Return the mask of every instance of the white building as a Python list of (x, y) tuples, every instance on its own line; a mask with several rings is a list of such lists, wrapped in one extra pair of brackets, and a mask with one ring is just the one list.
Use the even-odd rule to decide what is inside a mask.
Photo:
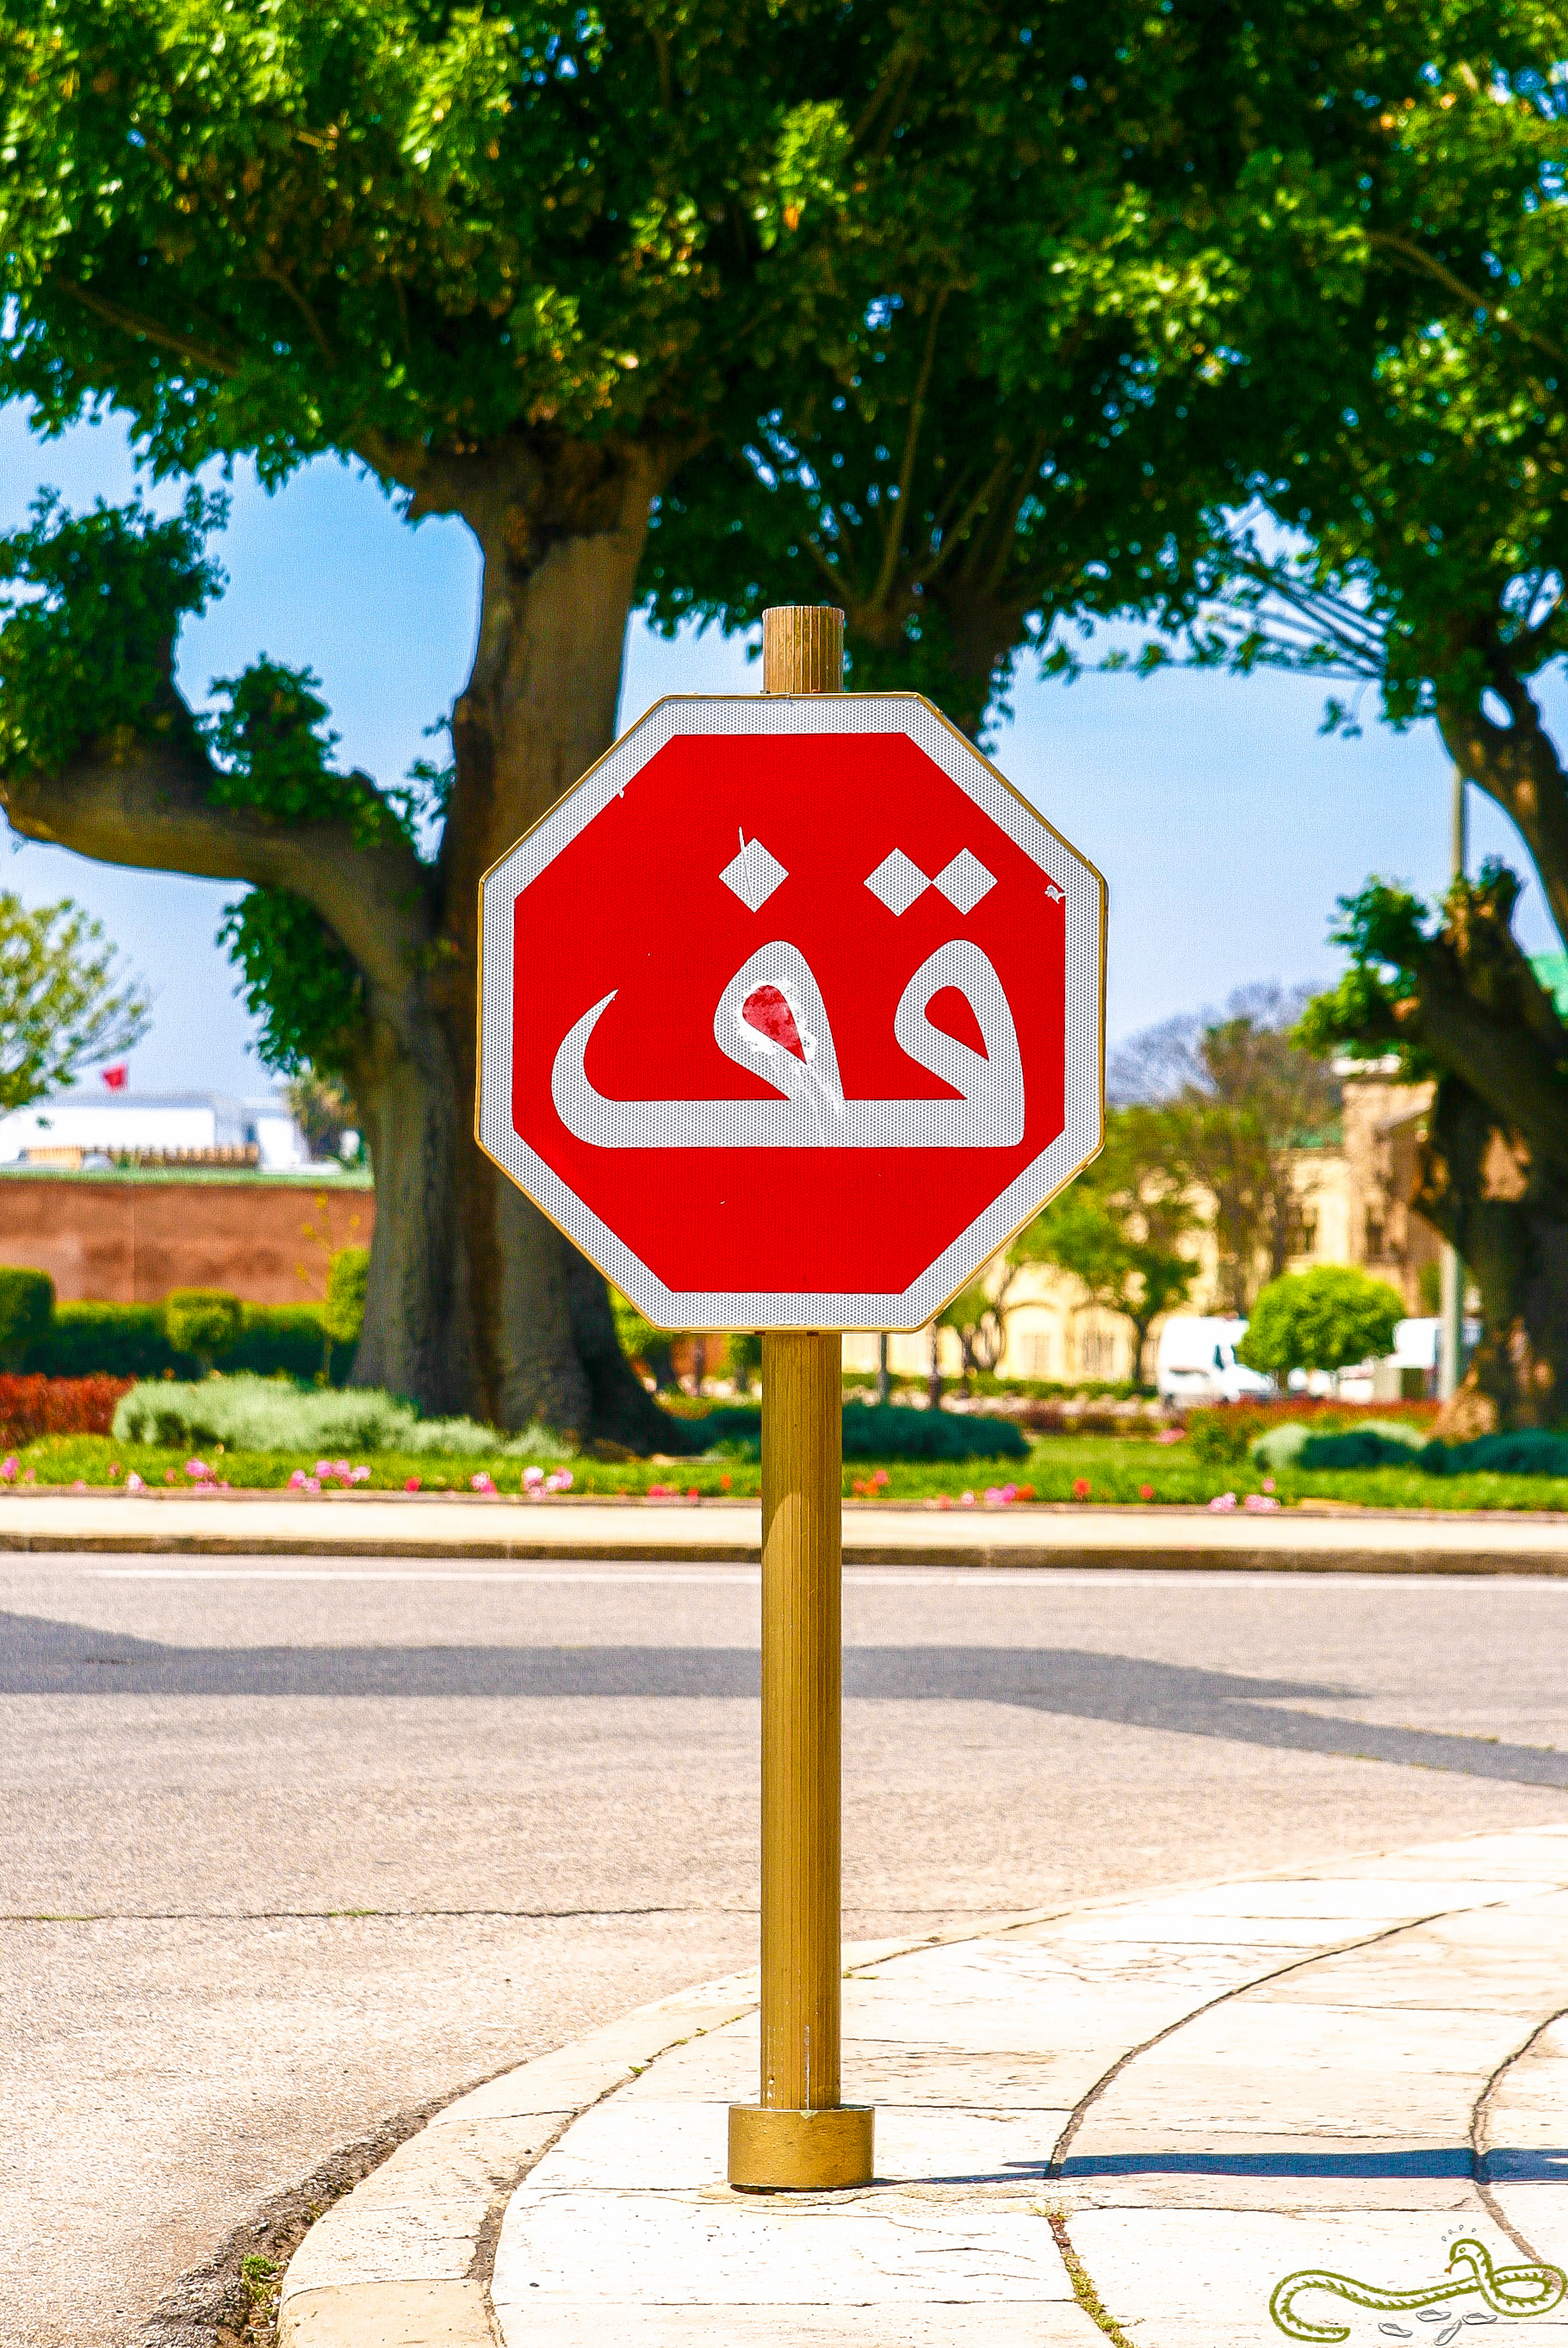
[(211, 1164), (253, 1164), (273, 1171), (304, 1168), (311, 1162), (306, 1143), (283, 1097), (273, 1095), (246, 1098), (201, 1092), (159, 1094), (105, 1091), (98, 1097), (84, 1088), (0, 1116), (0, 1164), (65, 1168), (128, 1157)]

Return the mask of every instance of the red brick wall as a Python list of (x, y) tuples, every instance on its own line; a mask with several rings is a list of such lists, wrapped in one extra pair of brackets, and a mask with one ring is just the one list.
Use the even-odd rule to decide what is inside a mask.
[(304, 1303), (325, 1296), (328, 1252), (348, 1244), (368, 1245), (375, 1217), (375, 1192), (366, 1188), (231, 1176), (203, 1179), (15, 1174), (0, 1175), (0, 1265), (43, 1270), (53, 1277), (58, 1301), (159, 1302), (174, 1287), (220, 1288), (256, 1303)]

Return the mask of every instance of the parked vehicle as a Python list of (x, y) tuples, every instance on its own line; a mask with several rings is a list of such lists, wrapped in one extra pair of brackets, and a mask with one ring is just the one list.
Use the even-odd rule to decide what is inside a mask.
[(1161, 1399), (1169, 1403), (1236, 1402), (1266, 1396), (1274, 1391), (1271, 1379), (1238, 1362), (1235, 1350), (1249, 1325), (1243, 1318), (1175, 1316), (1164, 1323), (1157, 1350), (1156, 1384)]

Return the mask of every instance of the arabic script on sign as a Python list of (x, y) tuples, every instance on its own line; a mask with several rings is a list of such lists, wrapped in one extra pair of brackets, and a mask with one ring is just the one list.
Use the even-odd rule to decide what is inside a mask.
[[(723, 988), (714, 1015), (715, 1040), (727, 1056), (775, 1088), (779, 1100), (612, 1099), (598, 1092), (585, 1072), (585, 1056), (594, 1027), (615, 996), (613, 989), (579, 1018), (560, 1045), (552, 1066), (552, 1094), (560, 1119), (577, 1139), (602, 1148), (1013, 1148), (1025, 1131), (1025, 1087), (1014, 1018), (995, 968), (979, 946), (960, 938), (942, 946), (923, 962), (904, 988), (894, 1014), (894, 1039), (907, 1056), (960, 1096), (957, 1099), (845, 1099), (825, 1004), (805, 957), (787, 942), (774, 942), (753, 953)], [(974, 1014), (984, 1048), (978, 1052), (930, 1021), (926, 1006), (946, 987), (960, 991)]]

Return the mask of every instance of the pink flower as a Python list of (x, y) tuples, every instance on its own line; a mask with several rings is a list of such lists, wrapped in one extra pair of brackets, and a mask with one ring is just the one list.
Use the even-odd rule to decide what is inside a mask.
[(71, 1488), (76, 1491), (85, 1491), (88, 1488), (85, 1479), (75, 1479)]
[(1209, 1509), (1212, 1512), (1228, 1512), (1235, 1510), (1237, 1504), (1235, 1492), (1232, 1491), (1212, 1498), (1208, 1505)]
[(1276, 1498), (1260, 1494), (1248, 1494), (1243, 1504), (1247, 1511), (1255, 1513), (1279, 1510), (1280, 1504)]
[(884, 1488), (890, 1483), (889, 1472), (884, 1468), (878, 1468), (873, 1474), (870, 1480), (873, 1486)]
[(110, 1463), (108, 1472), (111, 1480), (116, 1479), (121, 1475), (122, 1471), (119, 1463)]
[(321, 1488), (319, 1480), (314, 1477), (307, 1477), (304, 1479), (303, 1489), (308, 1493), (319, 1493)]
[(1164, 1428), (1156, 1435), (1156, 1441), (1162, 1445), (1170, 1445), (1184, 1439), (1185, 1430), (1181, 1428)]
[(191, 1458), (185, 1463), (184, 1471), (188, 1478), (199, 1482), (206, 1478), (211, 1472), (205, 1462), (199, 1458)]
[(297, 1468), (291, 1473), (285, 1488), (292, 1490), (299, 1490), (306, 1488), (306, 1478), (304, 1469)]
[(146, 1489), (144, 1480), (134, 1470), (126, 1478), (125, 1489), (129, 1493), (140, 1493)]
[(1273, 1493), (1276, 1489), (1274, 1478), (1266, 1478), (1263, 1479), (1262, 1488), (1264, 1493)]
[(975, 1506), (975, 1495), (972, 1490), (966, 1490), (961, 1494), (961, 1506), (971, 1507)]
[(418, 1492), (420, 1488), (422, 1479), (416, 1474), (408, 1477), (405, 1481), (404, 1489), (407, 1492)]
[[(36, 1469), (30, 1467), (24, 1471), (23, 1480), (28, 1482), (36, 1482)], [(170, 1479), (172, 1480), (172, 1473)]]
[(15, 1455), (7, 1455), (0, 1466), (0, 1481), (9, 1484), (15, 1482), (18, 1473), (18, 1462)]
[(470, 1487), (477, 1494), (494, 1494), (496, 1488), (489, 1473), (481, 1470), (474, 1474), (470, 1478)]
[(349, 1471), (349, 1479), (352, 1484), (358, 1484), (366, 1481), (371, 1478), (372, 1471), (368, 1466), (361, 1464), (351, 1468)]
[(165, 1480), (167, 1485), (173, 1485), (176, 1480), (176, 1471), (171, 1468), (165, 1471)]
[[(559, 1470), (545, 1477), (543, 1488), (547, 1493), (557, 1493), (571, 1488), (573, 1482), (573, 1477), (570, 1471)], [(695, 1493), (688, 1497), (696, 1497)]]
[[(544, 1484), (544, 1471), (536, 1466), (531, 1466), (524, 1469), (521, 1481), (523, 1489), (530, 1494), (536, 1496), (542, 1491)], [(661, 1487), (654, 1487), (655, 1491), (661, 1490)]]

